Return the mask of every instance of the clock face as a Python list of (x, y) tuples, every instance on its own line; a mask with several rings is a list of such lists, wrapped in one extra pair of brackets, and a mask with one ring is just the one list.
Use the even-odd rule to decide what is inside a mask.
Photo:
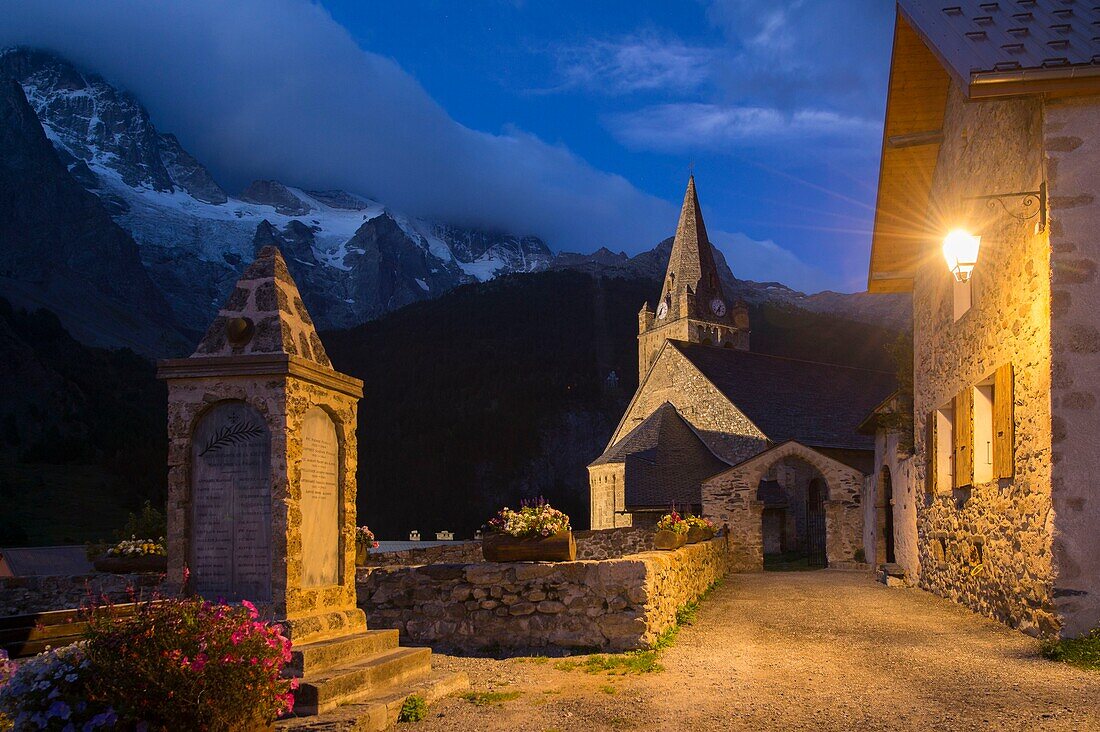
[(710, 302), (711, 309), (715, 316), (721, 317), (725, 315), (726, 311), (726, 304), (719, 298), (715, 298)]
[(661, 302), (656, 312), (657, 319), (663, 319), (667, 316), (668, 310), (668, 306), (666, 302)]

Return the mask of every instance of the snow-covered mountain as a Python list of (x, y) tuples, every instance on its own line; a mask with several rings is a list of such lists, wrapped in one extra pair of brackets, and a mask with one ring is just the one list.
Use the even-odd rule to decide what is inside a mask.
[(175, 136), (158, 131), (141, 103), (133, 96), (49, 53), (21, 48), (0, 51), (0, 77), (19, 81), (47, 136), (73, 177), (102, 201), (110, 215), (138, 244), (141, 262), (166, 297), (180, 326), (193, 332), (204, 329), (259, 245), (280, 244), (320, 326), (339, 327), (354, 325), (410, 303), (436, 296), (464, 283), (485, 280), (503, 273), (536, 271), (546, 268), (553, 255), (538, 237), (479, 231), (421, 220), (390, 209), (380, 202), (340, 190), (307, 191), (276, 181), (255, 181), (237, 196), (227, 195), (202, 164), (183, 148)]

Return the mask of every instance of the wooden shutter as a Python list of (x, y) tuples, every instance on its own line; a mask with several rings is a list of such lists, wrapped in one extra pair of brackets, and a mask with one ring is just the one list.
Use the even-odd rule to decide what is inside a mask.
[(926, 491), (930, 494), (935, 494), (937, 487), (937, 416), (937, 412), (933, 410), (927, 414), (925, 449), (926, 459)]
[(994, 378), (993, 429), (993, 475), (998, 478), (1013, 478), (1014, 471), (1014, 376), (1012, 363), (1001, 365), (996, 371)]
[(955, 464), (954, 487), (959, 488), (971, 485), (973, 481), (973, 391), (972, 387), (965, 387), (954, 400), (954, 446)]

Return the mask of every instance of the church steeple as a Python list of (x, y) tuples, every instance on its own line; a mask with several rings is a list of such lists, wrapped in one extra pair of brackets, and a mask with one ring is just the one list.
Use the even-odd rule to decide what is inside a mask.
[(724, 293), (700, 208), (694, 178), (690, 175), (660, 297), (655, 312), (646, 305), (639, 314), (639, 377), (643, 379), (666, 339), (748, 350), (748, 307), (742, 302), (731, 304)]
[[(661, 302), (666, 303), (668, 310), (666, 317), (671, 320), (694, 315), (706, 317), (716, 300), (726, 303), (698, 201), (694, 177), (690, 176), (688, 181), (661, 296)], [(687, 312), (682, 308), (686, 300), (688, 304)]]

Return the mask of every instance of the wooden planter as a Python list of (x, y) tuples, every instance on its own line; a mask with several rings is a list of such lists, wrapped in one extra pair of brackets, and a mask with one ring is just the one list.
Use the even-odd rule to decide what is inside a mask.
[(572, 531), (565, 531), (546, 537), (517, 538), (501, 533), (487, 534), (482, 541), (483, 558), (490, 562), (547, 561), (574, 561), (576, 557), (576, 544)]
[(118, 557), (110, 556), (103, 556), (93, 561), (94, 568), (100, 572), (122, 574), (152, 572), (165, 573), (167, 568), (167, 557), (161, 556)]
[(692, 544), (709, 540), (714, 537), (714, 530), (706, 527), (692, 527), (688, 530), (686, 541), (688, 544)]
[(684, 546), (687, 540), (687, 533), (679, 533), (668, 530), (658, 530), (655, 535), (654, 540), (654, 548), (660, 550), (673, 550)]

